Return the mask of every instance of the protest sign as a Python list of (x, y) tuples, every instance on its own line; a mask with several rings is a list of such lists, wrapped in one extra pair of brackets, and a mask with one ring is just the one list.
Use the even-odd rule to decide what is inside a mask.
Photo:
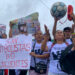
[(23, 34), (21, 34), (13, 38), (7, 39), (0, 39), (0, 69), (29, 69), (30, 67), (30, 55), (32, 43), (32, 36), (30, 35), (26, 36)]
[(40, 30), (40, 24), (38, 20), (38, 15), (39, 17), (38, 13), (34, 13), (30, 15), (28, 15), (28, 16), (17, 19), (11, 21), (12, 25), (13, 23), (12, 30), (12, 35), (14, 36), (19, 34), (18, 25), (22, 24), (26, 24), (27, 26), (27, 32), (30, 34), (35, 34), (36, 31)]

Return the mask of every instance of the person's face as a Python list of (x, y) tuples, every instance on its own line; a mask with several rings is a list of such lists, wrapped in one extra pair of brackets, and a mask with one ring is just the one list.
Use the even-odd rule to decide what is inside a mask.
[(75, 34), (72, 34), (72, 41), (75, 46)]
[(43, 39), (43, 35), (41, 31), (38, 31), (35, 36), (35, 38), (37, 41), (41, 41)]
[(58, 30), (55, 35), (55, 39), (58, 40), (64, 39), (64, 35), (62, 31), (60, 30)]
[(2, 34), (2, 38), (7, 38), (7, 35), (6, 34)]
[(64, 35), (66, 39), (70, 39), (71, 34), (71, 30), (65, 30), (64, 33)]

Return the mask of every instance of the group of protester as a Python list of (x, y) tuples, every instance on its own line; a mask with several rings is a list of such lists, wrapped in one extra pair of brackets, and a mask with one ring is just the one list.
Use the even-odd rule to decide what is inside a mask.
[[(72, 44), (72, 48), (71, 48), (69, 53), (73, 52), (74, 50), (75, 52), (75, 35), (74, 31), (75, 25), (75, 16), (73, 13), (71, 16), (73, 19), (73, 21), (74, 25), (73, 23), (72, 28), (68, 27), (66, 27), (62, 30), (64, 31), (58, 30), (56, 29), (57, 25), (57, 23), (59, 20), (55, 18), (54, 19), (54, 23), (53, 32), (54, 40), (55, 41), (51, 42), (51, 38), (50, 35), (49, 30), (46, 25), (44, 26), (45, 30), (45, 34), (42, 33), (41, 30), (36, 32), (34, 36), (35, 37), (35, 41), (32, 42), (32, 52), (30, 53), (31, 57), (31, 63), (30, 68), (29, 70), (15, 69), (9, 69), (9, 75), (26, 75), (27, 73), (27, 71), (29, 71), (29, 75), (71, 75), (69, 74), (68, 73), (63, 71), (61, 67), (59, 62), (61, 55), (66, 49), (68, 47)], [(18, 25), (20, 27), (18, 27), (20, 35), (25, 36), (23, 35), (27, 36), (28, 34), (26, 29), (26, 25), (24, 24)], [(9, 36), (10, 38), (13, 37), (12, 34), (12, 23), (10, 23), (10, 27)], [(73, 75), (75, 75), (75, 73), (69, 72)], [(73, 72), (75, 70), (74, 68)], [(71, 55), (70, 53), (69, 55)]]
[[(43, 36), (41, 31), (39, 31), (37, 32), (35, 37), (36, 41), (33, 46), (34, 48), (34, 52), (32, 52), (30, 53), (32, 57), (31, 64), (31, 68), (33, 68), (29, 71), (29, 75), (34, 75), (32, 74), (37, 75), (68, 75), (72, 74), (70, 75), (75, 75), (75, 68), (73, 68), (73, 70), (70, 69), (69, 71), (72, 71), (70, 72), (68, 72), (64, 70), (62, 70), (60, 66), (60, 62), (59, 61), (62, 53), (66, 51), (64, 50), (68, 51), (66, 49), (71, 46), (72, 43), (72, 47), (68, 49), (71, 49), (66, 53), (70, 55), (70, 59), (74, 58), (73, 56), (75, 55), (72, 53), (75, 49), (75, 35), (74, 31), (75, 25), (75, 16), (74, 14), (70, 15), (72, 16), (74, 24), (73, 23), (72, 28), (68, 27), (66, 27), (62, 30), (64, 31), (58, 30), (56, 30), (56, 26), (57, 26), (58, 19), (55, 18), (54, 21), (55, 19), (53, 30), (54, 42), (52, 42), (48, 39), (51, 39), (49, 35), (49, 31), (47, 27), (46, 26), (45, 24), (45, 35)], [(47, 71), (43, 74), (40, 73), (42, 72), (37, 71), (37, 63), (41, 62), (42, 61), (47, 65), (47, 69), (44, 69)], [(73, 59), (73, 63), (68, 64), (70, 65), (71, 64), (73, 65), (70, 66), (72, 67), (75, 67), (74, 64), (73, 66), (74, 62), (74, 61)], [(71, 61), (69, 59), (68, 62), (65, 66)], [(68, 65), (68, 67), (67, 70), (68, 70), (69, 67), (70, 68)], [(48, 59), (49, 57), (49, 61), (48, 63)], [(66, 61), (68, 59), (67, 57)], [(73, 54), (70, 54), (71, 53)]]

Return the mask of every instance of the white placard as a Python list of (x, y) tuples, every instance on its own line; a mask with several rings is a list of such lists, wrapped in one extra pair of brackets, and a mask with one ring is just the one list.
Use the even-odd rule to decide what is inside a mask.
[(21, 35), (19, 35), (13, 38), (9, 39), (0, 39), (0, 69), (29, 69), (30, 67), (30, 55), (32, 44), (32, 36), (26, 36), (23, 34)]

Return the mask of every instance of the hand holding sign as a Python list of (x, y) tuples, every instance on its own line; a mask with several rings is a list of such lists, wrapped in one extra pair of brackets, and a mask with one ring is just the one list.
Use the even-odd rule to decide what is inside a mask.
[(20, 34), (22, 35), (19, 35), (13, 38), (9, 39), (1, 39), (0, 42), (0, 69), (29, 69), (30, 65), (30, 55), (32, 43), (32, 36), (28, 35), (29, 36), (25, 36), (24, 34)]

